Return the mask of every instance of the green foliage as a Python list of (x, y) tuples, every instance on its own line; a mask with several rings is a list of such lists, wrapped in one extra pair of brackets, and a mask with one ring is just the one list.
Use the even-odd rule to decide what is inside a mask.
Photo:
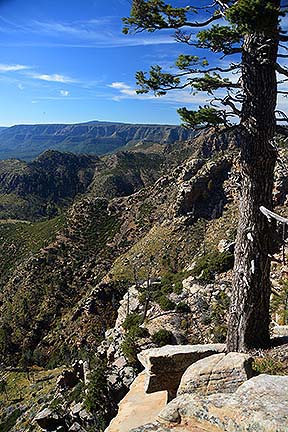
[(187, 278), (190, 274), (190, 272), (186, 271), (179, 271), (175, 273), (171, 272), (167, 272), (161, 279), (161, 283), (160, 287), (162, 294), (166, 294), (174, 292), (177, 294), (181, 293), (183, 289), (182, 281)]
[(5, 416), (0, 417), (0, 428), (1, 432), (9, 432), (15, 425), (17, 421), (21, 414), (21, 410), (17, 408), (13, 410), (12, 413), (5, 417)]
[(123, 323), (122, 327), (126, 330), (129, 331), (134, 327), (139, 327), (139, 326), (141, 323), (141, 318), (139, 314), (135, 313), (132, 313), (128, 315)]
[(187, 12), (191, 9), (190, 7), (182, 8), (173, 7), (169, 4), (165, 4), (165, 2), (161, 0), (150, 0), (146, 1), (142, 0), (134, 0), (131, 12), (131, 16), (128, 18), (123, 18), (124, 25), (123, 32), (124, 34), (133, 33), (138, 31), (144, 27), (149, 32), (153, 32), (158, 29), (165, 28), (171, 26), (175, 28), (185, 24)]
[(242, 33), (257, 32), (264, 32), (269, 34), (271, 30), (282, 14), (277, 6), (272, 1), (262, 0), (239, 0), (233, 3), (226, 11), (226, 17), (232, 24), (237, 25), (237, 27)]
[(198, 259), (194, 268), (193, 269), (193, 273), (196, 277), (201, 275), (201, 280), (206, 281), (210, 281), (214, 280), (216, 274), (224, 272), (230, 270), (233, 266), (234, 261), (234, 257), (232, 253), (228, 252), (221, 252), (215, 251), (203, 256)]
[(131, 334), (127, 334), (124, 339), (121, 345), (121, 349), (123, 354), (127, 361), (130, 365), (135, 366), (138, 364), (137, 353), (139, 352), (139, 348), (137, 344), (137, 338), (136, 338)]
[(150, 332), (145, 328), (140, 326), (142, 319), (140, 315), (136, 313), (132, 313), (127, 316), (123, 324), (123, 327), (127, 332), (123, 341), (121, 345), (121, 349), (126, 359), (131, 365), (136, 366), (138, 362), (137, 355), (139, 348), (137, 342), (140, 338), (148, 337)]
[(206, 59), (202, 60), (197, 56), (193, 55), (185, 55), (181, 54), (177, 59), (175, 63), (175, 64), (180, 70), (184, 70), (188, 68), (194, 67), (200, 65), (205, 66), (208, 64)]
[(8, 276), (15, 269), (16, 265), (20, 263), (31, 254), (37, 253), (41, 249), (53, 241), (61, 228), (65, 225), (66, 219), (64, 213), (62, 215), (50, 220), (30, 223), (16, 222), (0, 222), (0, 237), (3, 239), (0, 244), (0, 281), (4, 281)]
[(175, 302), (171, 301), (167, 296), (163, 295), (162, 295), (156, 300), (159, 305), (163, 311), (175, 310), (176, 306)]
[(161, 347), (169, 344), (173, 341), (172, 340), (173, 335), (171, 331), (164, 329), (160, 329), (159, 331), (155, 332), (152, 336), (152, 342), (158, 346)]
[(107, 403), (107, 394), (108, 386), (106, 374), (107, 374), (107, 366), (105, 362), (99, 362), (99, 363), (90, 374), (89, 379), (90, 380), (88, 386), (86, 396), (84, 403), (86, 408), (89, 412), (93, 413), (97, 419), (98, 430), (103, 431), (107, 425), (107, 413), (106, 409)]
[(214, 52), (221, 52), (228, 53), (233, 51), (233, 45), (241, 41), (241, 36), (238, 30), (233, 26), (212, 25), (211, 28), (200, 31), (197, 35), (199, 48), (204, 48), (209, 49)]
[(180, 83), (180, 78), (176, 77), (172, 74), (168, 73), (164, 73), (159, 65), (151, 66), (148, 79), (147, 77), (147, 73), (140, 71), (136, 72), (136, 84), (141, 88), (136, 91), (139, 94), (147, 93), (152, 90), (155, 94), (157, 96), (165, 95), (166, 93), (165, 87), (169, 87), (176, 88)]
[[(190, 273), (186, 271), (181, 271), (176, 273), (168, 272), (161, 278), (161, 284), (154, 284), (152, 289), (150, 293), (150, 297), (151, 301), (154, 301), (160, 305), (161, 309), (165, 311), (174, 310), (177, 306), (175, 302), (171, 301), (169, 298), (169, 294), (174, 293), (180, 295), (183, 289), (182, 281), (190, 275)], [(147, 296), (146, 288), (139, 295), (139, 300), (141, 304), (145, 303)]]
[(226, 124), (226, 117), (224, 111), (220, 111), (212, 107), (206, 105), (203, 107), (199, 107), (198, 111), (189, 110), (185, 107), (177, 110), (178, 113), (185, 127), (194, 127), (198, 126), (202, 127), (213, 126), (218, 126)]
[(227, 334), (227, 325), (223, 324), (224, 325), (217, 324), (219, 325), (214, 326), (213, 330), (213, 334), (214, 338), (213, 338), (215, 343), (225, 343)]
[(286, 375), (286, 374), (283, 363), (280, 361), (276, 359), (266, 356), (262, 357), (259, 357), (254, 360), (252, 366), (253, 370), (258, 374), (280, 375)]
[(6, 380), (5, 379), (1, 379), (0, 382), (0, 394), (4, 394), (3, 393), (7, 396), (6, 397), (8, 396), (7, 392), (8, 384)]
[[(222, 88), (231, 87), (233, 85), (228, 78), (222, 78), (219, 74), (214, 72), (213, 74), (205, 73), (202, 77), (198, 77), (194, 78), (191, 84), (191, 87), (199, 91), (204, 91), (211, 95), (212, 95), (215, 90)], [(202, 111), (202, 115), (209, 113), (209, 116), (212, 117), (211, 107), (207, 107), (206, 108), (206, 112), (204, 112), (202, 107), (200, 107), (198, 112), (199, 116), (200, 108)], [(215, 111), (219, 114), (219, 110), (215, 110)], [(208, 108), (210, 109), (207, 111)]]
[(176, 305), (176, 311), (180, 313), (187, 313), (191, 312), (191, 310), (188, 304), (184, 302), (181, 302)]

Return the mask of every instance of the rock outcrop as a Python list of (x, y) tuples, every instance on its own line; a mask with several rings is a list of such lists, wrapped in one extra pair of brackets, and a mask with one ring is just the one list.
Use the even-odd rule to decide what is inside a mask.
[(131, 386), (129, 392), (119, 404), (119, 410), (117, 416), (112, 421), (106, 430), (106, 432), (125, 432), (131, 429), (142, 425), (146, 423), (155, 421), (161, 409), (165, 407), (167, 396), (165, 391), (149, 394), (144, 391), (146, 374), (143, 371), (135, 380)]
[(159, 415), (158, 422), (152, 425), (142, 427), (137, 429), (138, 432), (151, 430), (159, 432), (165, 430), (174, 430), (189, 431), (194, 430), (193, 427), (201, 427), (202, 430), (218, 432), (224, 431), (235, 432), (249, 432), (253, 431), (270, 432), (287, 432), (288, 428), (288, 402), (287, 398), (288, 390), (288, 376), (278, 376), (260, 375), (252, 378), (241, 385), (235, 393), (230, 394), (218, 393), (204, 397), (197, 395), (191, 395), (185, 394), (175, 399), (167, 405)]
[(150, 349), (141, 352), (138, 357), (145, 369), (147, 375), (147, 379), (145, 389), (147, 393), (151, 393), (166, 390), (168, 391), (168, 399), (173, 398), (176, 394), (181, 378), (187, 367), (199, 360), (217, 353), (223, 352), (225, 349), (225, 344), (210, 344), (206, 345), (190, 345), (172, 346), (168, 345), (160, 348)]
[(229, 353), (226, 355), (223, 353), (219, 354), (216, 354), (198, 361), (189, 367), (188, 368), (182, 377), (177, 394), (179, 396), (183, 394), (193, 394), (197, 393), (206, 395), (219, 392), (224, 393), (230, 393), (236, 391), (240, 385), (253, 376), (252, 363), (253, 359), (248, 355), (241, 353)]

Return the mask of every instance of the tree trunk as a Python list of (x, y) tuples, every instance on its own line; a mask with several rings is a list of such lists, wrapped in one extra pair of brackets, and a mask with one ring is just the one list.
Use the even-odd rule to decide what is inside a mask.
[(270, 226), (265, 216), (259, 211), (261, 204), (270, 210), (272, 206), (272, 194), (276, 152), (272, 143), (276, 128), (275, 112), (277, 93), (277, 84), (275, 68), (278, 46), (278, 34), (277, 23), (274, 22), (272, 33), (268, 35), (264, 33), (247, 34), (244, 38), (244, 45), (242, 57), (242, 82), (244, 99), (241, 118), (241, 145), (240, 168), (241, 176), (240, 213), (236, 243), (233, 287), (228, 328), (227, 345), (228, 351), (238, 351), (242, 352), (253, 347), (267, 347), (269, 343), (269, 326), (270, 280)]

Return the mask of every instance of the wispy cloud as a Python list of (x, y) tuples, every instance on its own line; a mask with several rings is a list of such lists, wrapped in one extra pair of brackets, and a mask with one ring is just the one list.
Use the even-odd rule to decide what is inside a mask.
[[(144, 36), (139, 34), (134, 36), (125, 35), (121, 34), (121, 28), (119, 24), (119, 19), (115, 20), (115, 17), (101, 17), (101, 19), (93, 19), (89, 20), (65, 22), (55, 21), (32, 21), (25, 23), (17, 24), (0, 17), (2, 23), (0, 31), (7, 34), (13, 34), (14, 38), (10, 42), (5, 40), (5, 46), (56, 47), (87, 48), (105, 48), (153, 45), (172, 44), (176, 42), (170, 34), (159, 34), (157, 33)], [(15, 39), (15, 34), (26, 36)]]
[(18, 64), (0, 64), (0, 72), (15, 72), (25, 70), (30, 68), (29, 66)]
[(76, 80), (70, 77), (58, 74), (44, 74), (33, 73), (29, 74), (29, 76), (35, 79), (37, 79), (43, 81), (51, 82), (64, 83), (74, 83), (77, 81)]

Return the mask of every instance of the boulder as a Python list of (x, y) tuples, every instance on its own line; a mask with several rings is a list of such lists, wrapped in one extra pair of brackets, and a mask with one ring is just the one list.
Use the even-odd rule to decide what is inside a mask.
[(189, 366), (199, 360), (217, 353), (225, 352), (225, 344), (209, 344), (205, 345), (167, 345), (163, 347), (145, 350), (138, 354), (138, 358), (144, 367), (147, 375), (145, 390), (148, 393), (167, 390), (171, 398), (175, 396), (183, 374)]
[[(120, 305), (118, 309), (118, 315), (116, 320), (115, 327), (117, 328), (121, 327), (127, 316), (127, 312), (132, 313), (138, 310), (140, 304), (139, 299), (139, 292), (136, 287), (137, 286), (133, 285), (124, 296), (122, 300), (120, 301)], [(129, 308), (128, 306), (129, 303)]]
[(155, 421), (160, 411), (166, 404), (167, 395), (166, 392), (159, 392), (152, 394), (146, 394), (144, 389), (145, 379), (145, 372), (142, 372), (135, 380), (131, 386), (129, 391), (120, 403), (117, 416), (112, 420), (105, 432), (126, 432), (133, 428), (134, 428), (149, 422)]
[(232, 352), (225, 355), (224, 353), (216, 354), (198, 361), (190, 366), (183, 375), (178, 389), (177, 395), (179, 396), (186, 393), (191, 393), (208, 394), (220, 392), (225, 393), (235, 392), (241, 384), (253, 376), (252, 363), (253, 359), (249, 355), (241, 353), (232, 353)]
[(34, 422), (38, 422), (37, 423), (42, 430), (49, 431), (58, 430), (58, 428), (62, 428), (65, 424), (64, 420), (58, 416), (59, 415), (46, 408), (45, 409), (38, 413), (34, 419)]
[(83, 409), (83, 404), (81, 403), (75, 403), (75, 402), (71, 404), (70, 408), (70, 412), (72, 417), (77, 417), (82, 409)]
[(158, 422), (136, 429), (138, 432), (142, 431), (151, 430), (159, 432), (165, 430), (172, 430), (175, 426), (177, 431), (186, 432), (193, 430), (197, 427), (203, 430), (218, 432), (228, 431), (231, 432), (287, 432), (288, 428), (288, 376), (259, 375), (248, 380), (237, 389), (235, 393), (226, 394), (222, 393), (217, 393), (206, 396), (184, 394), (171, 401), (161, 412), (158, 417)]

